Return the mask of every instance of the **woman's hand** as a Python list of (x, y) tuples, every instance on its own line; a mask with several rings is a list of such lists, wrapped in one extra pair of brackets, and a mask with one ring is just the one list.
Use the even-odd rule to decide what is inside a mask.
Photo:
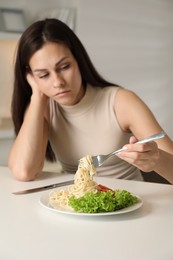
[(141, 170), (145, 172), (148, 172), (153, 171), (159, 160), (160, 156), (159, 150), (156, 142), (151, 142), (143, 144), (139, 144), (135, 142), (139, 141), (133, 136), (132, 136), (129, 141), (129, 144), (128, 144), (124, 146), (125, 150), (119, 153), (117, 156), (122, 159), (135, 166)]
[(33, 96), (37, 96), (38, 97), (42, 100), (42, 99), (46, 101), (48, 100), (48, 98), (44, 93), (40, 91), (39, 86), (33, 76), (31, 72), (29, 73), (27, 73), (26, 77), (27, 81), (31, 87), (32, 89)]

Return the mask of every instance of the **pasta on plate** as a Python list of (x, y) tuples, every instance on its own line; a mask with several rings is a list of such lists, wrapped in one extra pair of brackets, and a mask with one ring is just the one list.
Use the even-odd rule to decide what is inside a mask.
[(68, 186), (64, 189), (53, 191), (49, 193), (49, 202), (52, 208), (59, 210), (62, 209), (68, 210), (72, 210), (79, 213), (93, 213), (108, 212), (112, 212), (126, 208), (131, 206), (139, 202), (139, 198), (136, 196), (125, 190), (113, 190), (100, 184), (97, 184), (92, 177), (96, 174), (96, 170), (93, 164), (91, 155), (87, 155), (87, 156), (80, 159), (78, 168), (76, 173), (74, 177), (74, 184)]
[(63, 208), (71, 208), (68, 204), (69, 198), (73, 195), (77, 198), (78, 198), (82, 196), (88, 192), (91, 192), (96, 193), (98, 190), (98, 185), (93, 179), (93, 177), (96, 173), (96, 169), (93, 164), (92, 162), (92, 158), (89, 154), (87, 156), (80, 159), (77, 171), (74, 177), (74, 184), (69, 186), (64, 189), (62, 189), (50, 192), (49, 197), (49, 201), (50, 203), (55, 209), (60, 207)]

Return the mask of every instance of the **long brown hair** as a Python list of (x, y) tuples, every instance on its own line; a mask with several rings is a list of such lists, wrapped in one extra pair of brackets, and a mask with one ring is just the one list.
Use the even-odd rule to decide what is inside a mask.
[[(24, 119), (24, 115), (26, 108), (29, 104), (32, 93), (32, 90), (26, 79), (26, 74), (29, 67), (29, 62), (32, 55), (41, 48), (47, 42), (55, 42), (64, 44), (71, 52), (75, 58), (78, 64), (82, 79), (83, 84), (85, 87), (88, 83), (94, 86), (107, 87), (105, 86), (115, 85), (101, 77), (93, 65), (84, 47), (79, 39), (73, 31), (65, 24), (59, 20), (55, 19), (44, 19), (46, 20), (37, 21), (27, 28), (25, 32), (22, 35), (19, 42), (17, 51), (16, 56), (14, 74), (14, 84), (12, 100), (11, 108), (12, 112), (12, 117), (14, 125), (14, 129), (17, 136), (20, 129)], [(49, 140), (48, 142), (46, 153), (46, 158), (51, 161), (56, 161), (54, 153), (50, 145)]]

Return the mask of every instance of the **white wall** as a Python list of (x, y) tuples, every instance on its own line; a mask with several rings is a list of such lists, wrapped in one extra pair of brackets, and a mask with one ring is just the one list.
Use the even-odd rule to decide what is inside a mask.
[(63, 7), (72, 7), (76, 5), (77, 0), (0, 0), (0, 8), (3, 7), (12, 8), (16, 8), (24, 10), (24, 14), (26, 18), (27, 23), (30, 24), (41, 11), (49, 10), (50, 9), (52, 10)]

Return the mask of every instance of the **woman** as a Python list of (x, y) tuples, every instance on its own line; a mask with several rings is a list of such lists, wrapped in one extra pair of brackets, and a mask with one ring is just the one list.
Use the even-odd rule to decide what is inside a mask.
[(106, 154), (123, 146), (125, 150), (108, 160), (105, 164), (97, 169), (98, 175), (138, 180), (142, 180), (140, 170), (145, 172), (154, 171), (173, 183), (173, 143), (168, 136), (155, 142), (144, 144), (136, 144), (137, 140), (145, 138), (162, 130), (160, 126), (147, 106), (132, 92), (105, 80), (98, 74), (79, 39), (64, 23), (55, 19), (47, 19), (42, 21), (38, 21), (31, 25), (23, 34), (19, 42), (15, 66), (15, 78), (12, 102), (12, 116), (15, 128), (16, 138), (9, 156), (9, 167), (16, 178), (25, 181), (34, 180), (41, 172), (46, 158), (52, 162), (58, 159), (64, 171), (70, 173), (76, 173), (79, 159), (87, 155)]

